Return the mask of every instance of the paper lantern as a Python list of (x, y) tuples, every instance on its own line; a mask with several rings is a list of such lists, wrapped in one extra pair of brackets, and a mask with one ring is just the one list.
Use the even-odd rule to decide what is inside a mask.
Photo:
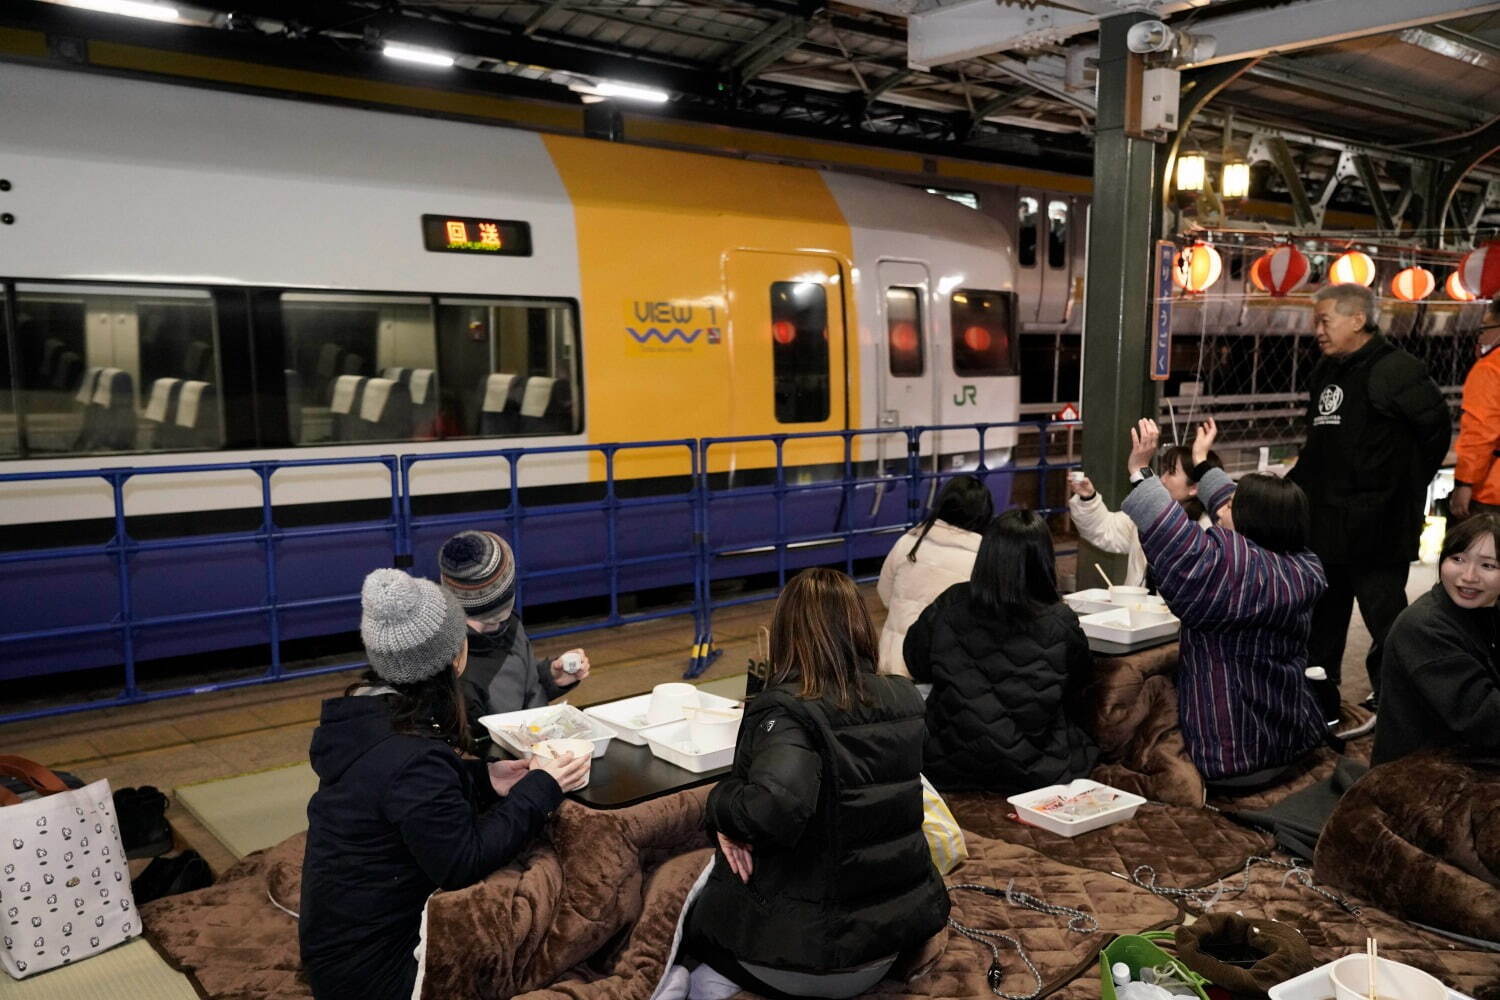
[(1416, 301), (1424, 299), (1434, 291), (1436, 284), (1434, 277), (1430, 271), (1420, 266), (1412, 266), (1399, 271), (1392, 279), (1390, 283), (1391, 294), (1404, 301)]
[(1249, 277), (1252, 284), (1261, 292), (1267, 292), (1269, 288), (1268, 266), (1271, 254), (1266, 253), (1257, 258), (1252, 264), (1249, 270)]
[(1184, 249), (1177, 255), (1173, 270), (1173, 279), (1176, 286), (1192, 293), (1201, 293), (1213, 285), (1218, 279), (1222, 271), (1222, 262), (1219, 253), (1210, 245), (1198, 242)]
[(1488, 299), (1497, 297), (1500, 293), (1500, 243), (1493, 242), (1469, 252), (1460, 262), (1457, 272), (1464, 287), (1476, 297)]
[(1293, 246), (1289, 244), (1276, 248), (1268, 254), (1264, 273), (1267, 292), (1277, 297), (1285, 296), (1303, 286), (1309, 278), (1310, 268), (1307, 257)]
[(1371, 285), (1376, 275), (1375, 263), (1370, 256), (1360, 251), (1349, 251), (1337, 258), (1331, 266), (1328, 273), (1328, 283), (1333, 284), (1351, 283), (1366, 286)]
[(1455, 269), (1445, 281), (1445, 290), (1449, 298), (1455, 301), (1464, 302), (1474, 301), (1477, 297), (1463, 284), (1460, 271)]

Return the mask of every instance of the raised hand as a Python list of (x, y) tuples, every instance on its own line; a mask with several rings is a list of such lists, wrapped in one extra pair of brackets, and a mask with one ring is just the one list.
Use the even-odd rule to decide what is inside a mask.
[(1160, 439), (1160, 431), (1156, 421), (1143, 417), (1130, 432), (1131, 436), (1132, 449), (1127, 462), (1127, 472), (1133, 476), (1137, 471), (1148, 466), (1156, 454)]
[(1192, 447), (1192, 455), (1195, 466), (1207, 460), (1210, 451), (1218, 433), (1215, 420), (1211, 417), (1204, 422), (1199, 424), (1197, 430)]

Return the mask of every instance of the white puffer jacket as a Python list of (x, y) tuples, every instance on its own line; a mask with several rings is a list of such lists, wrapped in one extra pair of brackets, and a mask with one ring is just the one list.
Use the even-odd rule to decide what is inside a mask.
[(900, 537), (886, 558), (877, 585), (877, 593), (888, 610), (879, 645), (879, 672), (909, 676), (903, 657), (903, 645), (908, 628), (941, 593), (953, 585), (970, 579), (982, 535), (937, 520), (917, 550), (915, 563), (907, 558), (921, 531), (920, 526)]

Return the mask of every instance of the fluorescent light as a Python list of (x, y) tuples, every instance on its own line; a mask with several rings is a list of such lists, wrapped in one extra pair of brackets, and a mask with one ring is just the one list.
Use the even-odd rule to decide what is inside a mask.
[(603, 96), (654, 103), (666, 103), (670, 98), (669, 92), (652, 87), (611, 81), (600, 81), (593, 89), (597, 93)]
[(452, 68), (456, 61), (453, 56), (434, 50), (388, 43), (382, 49), (382, 55), (396, 60), (443, 68)]
[(176, 21), (179, 17), (178, 9), (163, 4), (144, 2), (137, 0), (70, 0), (68, 6), (125, 16), (162, 21)]
[(1247, 196), (1250, 184), (1250, 169), (1248, 164), (1243, 162), (1229, 162), (1224, 165), (1222, 175), (1221, 196), (1225, 198), (1243, 198)]
[(1179, 156), (1176, 165), (1176, 187), (1179, 192), (1194, 191), (1202, 191), (1204, 184), (1206, 164), (1203, 154), (1192, 153)]

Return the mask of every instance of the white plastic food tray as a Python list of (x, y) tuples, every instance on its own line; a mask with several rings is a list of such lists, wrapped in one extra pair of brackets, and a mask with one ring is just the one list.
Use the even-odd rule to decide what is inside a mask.
[[(1270, 1000), (1331, 1000), (1335, 995), (1335, 990), (1329, 974), (1333, 963), (1328, 963), (1301, 975), (1269, 988), (1268, 993)], [(1448, 992), (1449, 1000), (1470, 1000), (1472, 999), (1450, 988)]]
[(692, 743), (687, 722), (681, 722), (652, 727), (644, 732), (653, 756), (690, 771), (699, 773), (727, 766), (733, 762), (736, 744), (733, 736), (724, 746), (710, 747), (698, 746), (700, 753), (692, 753), (683, 748), (683, 743)]
[[(645, 731), (654, 725), (645, 724), (647, 711), (652, 695), (648, 693), (629, 698), (592, 706), (583, 710), (588, 715), (604, 723), (623, 741), (633, 745), (646, 745)], [(742, 704), (732, 699), (699, 690), (698, 694), (699, 706), (704, 708), (729, 709)], [(666, 725), (683, 721), (684, 717), (680, 715), (676, 718), (656, 725)]]
[(1110, 601), (1109, 590), (1102, 588), (1094, 588), (1063, 595), (1063, 599), (1080, 616), (1112, 610), (1118, 607)]
[[(1066, 785), (1055, 785), (1008, 797), (1007, 801), (1015, 807), (1019, 818), (1028, 823), (1065, 837), (1072, 837), (1132, 818), (1139, 807), (1146, 802), (1145, 798), (1087, 779), (1078, 779)], [(1081, 820), (1071, 821), (1050, 813), (1037, 811), (1030, 806), (1058, 796), (1076, 795), (1094, 788), (1105, 788), (1119, 796), (1116, 808)]]
[(1181, 622), (1168, 612), (1142, 612), (1126, 608), (1116, 608), (1109, 611), (1081, 616), (1079, 620), (1083, 631), (1087, 637), (1127, 645), (1178, 634)]
[[(508, 748), (526, 760), (532, 756), (529, 746), (520, 746), (502, 731), (502, 727), (527, 724), (538, 717), (556, 711), (558, 704), (535, 708), (480, 717), (479, 721), (489, 732), (494, 741)], [(594, 746), (592, 757), (596, 759), (604, 755), (610, 742), (615, 736), (615, 731), (597, 720), (584, 715), (593, 733), (590, 739)]]

